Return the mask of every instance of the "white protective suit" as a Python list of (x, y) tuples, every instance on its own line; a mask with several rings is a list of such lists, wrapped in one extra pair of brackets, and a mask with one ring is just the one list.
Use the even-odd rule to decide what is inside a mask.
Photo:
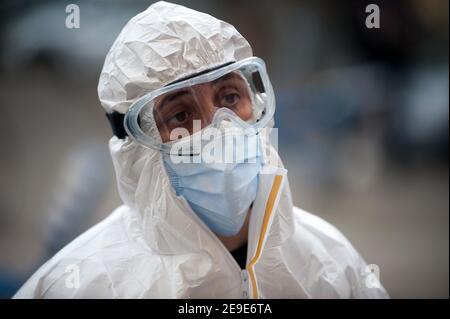
[[(275, 157), (263, 168), (268, 174), (261, 175), (257, 197), (250, 216), (246, 271), (242, 270), (222, 243), (197, 216), (182, 197), (177, 197), (170, 184), (159, 152), (139, 145), (127, 137), (123, 139), (112, 137), (109, 145), (117, 177), (119, 192), (124, 204), (115, 210), (110, 216), (75, 239), (39, 269), (16, 294), (16, 298), (273, 298), (383, 298), (388, 296), (382, 286), (373, 285), (373, 279), (362, 258), (340, 232), (322, 219), (293, 206), (285, 169)], [(146, 93), (184, 76), (228, 62), (252, 56), (252, 50), (248, 43), (232, 26), (209, 15), (165, 2), (157, 2), (130, 20), (118, 37), (107, 55), (99, 83), (98, 90), (101, 103), (108, 112), (115, 110), (124, 114), (132, 102)]]

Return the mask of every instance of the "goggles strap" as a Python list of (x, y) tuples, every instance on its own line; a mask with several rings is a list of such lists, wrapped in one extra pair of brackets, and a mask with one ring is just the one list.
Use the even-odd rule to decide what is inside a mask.
[(232, 61), (225, 63), (215, 67), (204, 70), (200, 72), (195, 73), (188, 76), (183, 77), (177, 80), (173, 81), (165, 86), (170, 85), (181, 82), (185, 80), (191, 79), (198, 76), (214, 71), (232, 64), (236, 62), (235, 61)]
[(125, 114), (120, 113), (116, 111), (111, 112), (113, 113), (106, 113), (106, 117), (107, 117), (112, 129), (114, 135), (121, 139), (125, 138), (128, 135), (124, 127), (124, 120)]

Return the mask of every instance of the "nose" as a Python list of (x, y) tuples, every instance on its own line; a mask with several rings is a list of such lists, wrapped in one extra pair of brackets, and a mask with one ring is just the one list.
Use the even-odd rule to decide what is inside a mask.
[(207, 87), (200, 87), (196, 92), (196, 96), (197, 100), (196, 102), (198, 110), (198, 114), (197, 118), (201, 119), (201, 127), (203, 128), (210, 124), (216, 112), (220, 107), (215, 105), (214, 92), (211, 88)]

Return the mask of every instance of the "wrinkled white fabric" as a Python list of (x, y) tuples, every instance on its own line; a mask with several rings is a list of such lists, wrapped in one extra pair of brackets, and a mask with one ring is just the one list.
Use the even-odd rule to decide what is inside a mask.
[(157, 2), (130, 20), (121, 32), (107, 55), (103, 69), (100, 77), (98, 89), (100, 99), (103, 106), (108, 112), (114, 110), (125, 113), (133, 101), (146, 93), (159, 88), (171, 82), (198, 72), (232, 61), (236, 61), (252, 56), (252, 50), (246, 39), (239, 34), (233, 26), (209, 15), (165, 2)]
[[(120, 195), (124, 203), (107, 218), (74, 240), (40, 268), (16, 294), (16, 298), (243, 298), (367, 298), (388, 297), (382, 286), (372, 288), (367, 284), (368, 274), (365, 262), (341, 233), (325, 221), (293, 206), (285, 169), (274, 152), (259, 180), (258, 193), (252, 210), (249, 227), (247, 270), (242, 271), (227, 249), (196, 215), (182, 197), (177, 197), (171, 187), (159, 153), (136, 144), (128, 138), (120, 139), (113, 137), (109, 143)], [(188, 74), (233, 60), (239, 60), (252, 55), (250, 45), (232, 26), (205, 14), (165, 2), (158, 2), (129, 21), (116, 40), (106, 58), (98, 87), (101, 103), (107, 111), (115, 110), (125, 113), (133, 101), (147, 92)], [(79, 287), (73, 277), (79, 275)]]

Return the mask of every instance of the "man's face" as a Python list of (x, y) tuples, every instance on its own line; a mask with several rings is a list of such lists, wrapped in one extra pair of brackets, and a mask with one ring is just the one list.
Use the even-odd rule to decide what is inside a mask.
[(216, 80), (209, 82), (192, 86), (188, 88), (178, 90), (174, 92), (167, 93), (157, 98), (154, 109), (154, 117), (163, 143), (169, 142), (172, 130), (179, 128), (184, 128), (192, 134), (194, 133), (193, 120), (201, 120), (201, 128), (207, 126), (211, 121), (215, 112), (218, 108), (226, 107), (236, 113), (242, 120), (246, 121), (252, 119), (253, 111), (249, 90), (245, 81), (237, 72), (232, 72)]

